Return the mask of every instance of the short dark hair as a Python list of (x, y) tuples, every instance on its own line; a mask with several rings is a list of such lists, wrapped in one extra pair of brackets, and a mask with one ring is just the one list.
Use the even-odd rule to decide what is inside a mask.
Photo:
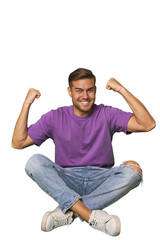
[(94, 83), (96, 83), (96, 78), (94, 74), (93, 75), (92, 71), (84, 68), (79, 68), (77, 69), (71, 73), (70, 74), (68, 78), (68, 82), (70, 87), (72, 86), (72, 81), (77, 80), (88, 78), (90, 79), (94, 79)]

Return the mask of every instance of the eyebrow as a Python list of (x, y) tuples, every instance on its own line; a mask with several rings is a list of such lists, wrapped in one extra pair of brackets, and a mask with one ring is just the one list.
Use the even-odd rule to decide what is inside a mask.
[(94, 89), (94, 86), (90, 88), (87, 90), (91, 90)]

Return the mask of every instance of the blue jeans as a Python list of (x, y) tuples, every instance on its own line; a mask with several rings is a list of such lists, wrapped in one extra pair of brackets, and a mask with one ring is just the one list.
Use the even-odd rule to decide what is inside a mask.
[(54, 163), (46, 157), (40, 154), (34, 154), (28, 161), (25, 168), (26, 172), (40, 187), (58, 203), (63, 213), (64, 213), (69, 209), (80, 199), (90, 210), (103, 209), (115, 202), (128, 193), (132, 189), (138, 186), (142, 179), (142, 175), (138, 172), (132, 174), (134, 169), (128, 166), (121, 164), (120, 166), (109, 169), (97, 167), (89, 166), (83, 167), (63, 168)]

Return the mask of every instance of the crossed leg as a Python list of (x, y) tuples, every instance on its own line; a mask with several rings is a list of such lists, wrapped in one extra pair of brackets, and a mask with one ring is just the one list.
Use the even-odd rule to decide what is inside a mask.
[[(92, 212), (92, 210), (88, 209), (84, 203), (80, 200), (78, 200), (70, 209), (74, 212), (75, 216), (77, 214), (80, 216), (87, 222), (89, 221), (90, 215)], [(133, 161), (129, 160), (131, 161), (127, 161), (122, 164), (133, 168), (133, 170), (132, 175), (137, 172), (141, 174), (142, 174), (142, 170), (140, 166), (136, 161)]]

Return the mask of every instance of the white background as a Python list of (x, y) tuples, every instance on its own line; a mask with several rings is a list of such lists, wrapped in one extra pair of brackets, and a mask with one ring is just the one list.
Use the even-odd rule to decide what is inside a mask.
[(72, 104), (67, 92), (67, 80), (69, 73), (77, 68), (81, 67), (90, 68), (97, 77), (97, 98), (96, 103), (115, 106), (127, 111), (131, 110), (120, 95), (104, 88), (110, 77), (115, 77), (129, 90), (144, 103), (157, 122), (157, 127), (149, 133), (138, 133), (127, 136), (121, 133), (115, 135), (113, 141), (114, 150), (117, 166), (124, 160), (132, 159), (138, 161), (144, 170), (144, 184), (131, 192), (125, 197), (107, 209), (109, 213), (118, 215), (122, 222), (122, 233), (117, 239), (143, 239), (150, 237), (155, 240), (159, 238), (159, 204), (160, 200), (159, 187), (159, 139), (159, 105), (160, 99), (159, 95), (160, 63), (160, 37), (159, 32), (160, 26), (160, 9), (158, 0), (147, 1), (103, 0), (82, 0), (78, 1), (68, 0), (47, 1), (37, 0), (17, 1), (1, 0), (0, 5), (0, 97), (1, 115), (0, 119), (1, 135), (0, 141), (1, 151), (1, 168), (0, 181), (1, 187), (0, 208), (0, 235), (5, 239), (13, 238), (22, 239), (65, 239), (82, 239), (86, 237), (92, 239), (112, 239), (103, 233), (90, 228), (86, 223), (81, 223), (78, 218), (71, 226), (57, 229), (50, 233), (45, 233), (40, 230), (41, 219), (45, 211), (53, 209), (58, 205), (32, 181), (25, 175), (24, 168), (27, 160), (33, 153), (41, 153), (46, 155), (54, 161), (54, 146), (51, 140), (46, 141), (40, 148), (33, 146), (24, 150), (16, 150), (11, 148), (11, 140), (14, 126), (29, 88), (33, 87), (39, 90), (42, 95), (40, 99), (35, 101), (31, 108), (29, 118), (29, 125), (39, 119), (42, 114), (52, 109)]

